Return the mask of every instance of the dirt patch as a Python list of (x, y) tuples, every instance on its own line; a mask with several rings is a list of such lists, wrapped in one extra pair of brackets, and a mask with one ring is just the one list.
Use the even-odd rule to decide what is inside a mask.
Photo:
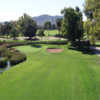
[(64, 49), (53, 48), (49, 48), (46, 50), (50, 53), (59, 53), (64, 51)]

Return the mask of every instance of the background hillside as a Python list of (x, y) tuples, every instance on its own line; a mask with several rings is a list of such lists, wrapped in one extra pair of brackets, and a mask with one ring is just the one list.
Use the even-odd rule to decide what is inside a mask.
[(58, 15), (56, 16), (44, 15), (39, 15), (41, 16), (33, 17), (33, 21), (34, 19), (36, 21), (38, 25), (42, 26), (46, 21), (50, 21), (52, 24), (56, 24), (56, 19), (61, 18), (63, 17)]

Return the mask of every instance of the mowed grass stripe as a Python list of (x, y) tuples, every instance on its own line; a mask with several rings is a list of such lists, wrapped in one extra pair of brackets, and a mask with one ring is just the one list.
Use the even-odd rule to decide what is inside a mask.
[[(0, 84), (1, 82), (0, 91), (0, 96), (2, 100), (10, 100), (11, 98), (14, 100), (22, 99), (27, 100), (27, 99), (32, 100), (99, 100), (99, 92), (100, 92), (97, 81), (99, 82), (100, 81), (98, 74), (97, 69), (99, 66), (92, 62), (93, 63), (89, 62), (93, 60), (90, 59), (95, 59), (96, 57), (97, 56), (89, 55), (84, 55), (79, 52), (66, 49), (66, 46), (64, 52), (57, 54), (52, 54), (47, 52), (46, 49), (49, 46), (44, 46), (41, 48), (36, 48), (29, 46), (24, 46), (16, 48), (24, 52), (28, 57), (27, 61), (21, 64), (14, 67), (0, 76)], [(94, 68), (94, 64), (97, 67), (97, 68)]]

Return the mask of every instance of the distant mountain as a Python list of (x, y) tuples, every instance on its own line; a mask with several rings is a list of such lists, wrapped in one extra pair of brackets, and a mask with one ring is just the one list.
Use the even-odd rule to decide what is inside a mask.
[(44, 23), (47, 21), (49, 21), (53, 24), (56, 24), (56, 19), (61, 18), (63, 17), (61, 16), (57, 16), (59, 15), (55, 16), (45, 15), (39, 15), (41, 16), (33, 17), (33, 21), (34, 19), (37, 23), (37, 24), (41, 26), (45, 24)]

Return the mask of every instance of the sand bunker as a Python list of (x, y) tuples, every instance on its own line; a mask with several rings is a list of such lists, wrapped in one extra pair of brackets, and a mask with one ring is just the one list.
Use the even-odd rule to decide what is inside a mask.
[(51, 53), (59, 53), (64, 51), (64, 49), (52, 48), (48, 48), (47, 51)]

